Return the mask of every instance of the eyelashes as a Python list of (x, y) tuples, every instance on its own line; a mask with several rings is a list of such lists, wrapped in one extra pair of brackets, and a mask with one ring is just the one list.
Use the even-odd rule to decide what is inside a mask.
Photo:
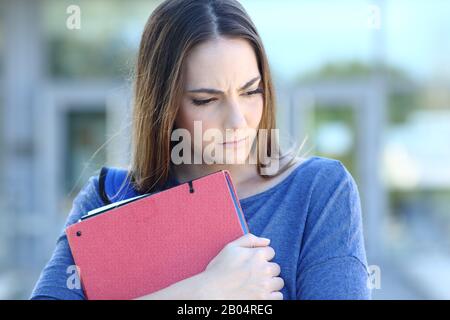
[[(199, 106), (201, 105), (205, 105), (217, 99), (215, 98), (209, 98), (211, 99), (202, 100), (192, 99), (192, 103), (195, 105)], [(256, 89), (248, 92), (243, 95), (246, 96), (251, 96), (257, 94), (263, 93), (263, 89), (262, 88), (258, 88)]]
[(263, 89), (262, 88), (258, 88), (254, 90), (246, 93), (246, 95), (251, 95), (261, 93), (263, 93)]

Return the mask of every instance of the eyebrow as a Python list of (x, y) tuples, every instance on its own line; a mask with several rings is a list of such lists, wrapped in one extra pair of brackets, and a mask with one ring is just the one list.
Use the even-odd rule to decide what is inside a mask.
[[(225, 92), (216, 89), (206, 88), (200, 88), (198, 89), (188, 90), (188, 92), (193, 93), (201, 93), (218, 94), (222, 94)], [(239, 91), (245, 90), (246, 89), (252, 85), (255, 82), (261, 78), (262, 77), (258, 76), (250, 80), (239, 89)]]

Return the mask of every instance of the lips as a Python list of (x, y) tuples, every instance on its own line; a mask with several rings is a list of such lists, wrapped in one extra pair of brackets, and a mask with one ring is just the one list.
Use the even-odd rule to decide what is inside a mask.
[(238, 143), (241, 142), (245, 141), (247, 138), (246, 136), (245, 138), (244, 138), (237, 140), (229, 142), (227, 142), (221, 143), (224, 145), (233, 145)]

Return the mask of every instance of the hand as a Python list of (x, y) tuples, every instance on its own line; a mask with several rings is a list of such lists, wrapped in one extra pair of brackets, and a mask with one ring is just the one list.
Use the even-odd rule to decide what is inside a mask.
[(206, 281), (203, 287), (205, 295), (208, 299), (219, 299), (223, 300), (230, 299), (243, 300), (247, 299), (282, 300), (283, 296), (280, 291), (284, 286), (284, 282), (282, 278), (277, 276), (280, 274), (280, 267), (277, 263), (269, 262), (275, 255), (274, 249), (268, 245), (270, 240), (258, 237), (249, 233), (229, 243), (222, 249), (218, 255), (211, 260), (203, 273), (203, 277)]

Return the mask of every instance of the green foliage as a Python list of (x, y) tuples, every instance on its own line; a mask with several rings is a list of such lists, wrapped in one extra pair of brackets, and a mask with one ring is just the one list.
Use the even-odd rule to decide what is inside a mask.
[(49, 56), (48, 61), (51, 75), (58, 78), (74, 79), (97, 78), (128, 78), (132, 70), (132, 61), (135, 54), (134, 50), (123, 45), (120, 39), (100, 39), (94, 43), (72, 38), (64, 38), (60, 37), (51, 39), (49, 45)]
[(314, 70), (298, 77), (297, 80), (300, 83), (322, 80), (335, 79), (358, 79), (362, 77), (368, 77), (377, 72), (383, 72), (391, 81), (407, 81), (409, 78), (405, 72), (395, 67), (384, 64), (377, 66), (372, 65), (358, 61), (344, 61), (340, 62), (330, 62), (323, 65), (318, 70)]

